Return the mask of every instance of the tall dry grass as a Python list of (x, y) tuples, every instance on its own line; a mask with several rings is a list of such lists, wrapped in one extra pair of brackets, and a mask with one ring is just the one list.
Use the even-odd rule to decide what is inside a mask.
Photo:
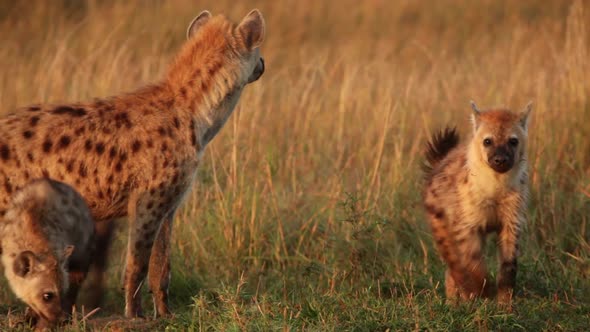
[[(3, 113), (33, 102), (73, 101), (121, 93), (160, 78), (183, 41), (186, 25), (202, 8), (226, 15), (237, 21), (253, 7), (261, 8), (267, 22), (267, 39), (262, 49), (268, 68), (262, 79), (247, 88), (232, 118), (208, 148), (193, 191), (175, 220), (174, 239), (175, 278), (173, 287), (184, 289), (195, 283), (211, 288), (243, 278), (252, 293), (282, 293), (287, 300), (295, 287), (309, 287), (319, 293), (336, 292), (340, 287), (403, 279), (417, 273), (428, 276), (433, 266), (440, 266), (420, 207), (421, 151), (427, 136), (442, 125), (457, 124), (465, 137), (469, 132), (469, 99), (474, 99), (480, 107), (505, 105), (518, 110), (530, 100), (534, 101), (529, 154), (531, 169), (532, 202), (522, 250), (533, 274), (537, 263), (554, 262), (564, 275), (590, 276), (590, 193), (590, 7), (582, 1), (476, 1), (460, 0), (432, 1), (307, 1), (209, 1), (36, 1), (20, 2), (0, 1), (0, 100)], [(117, 291), (123, 253), (114, 250), (111, 288)], [(435, 278), (426, 278), (425, 287), (435, 288), (441, 280), (439, 269)], [(576, 282), (566, 279), (564, 288), (574, 288)], [(548, 279), (558, 272), (542, 271)]]

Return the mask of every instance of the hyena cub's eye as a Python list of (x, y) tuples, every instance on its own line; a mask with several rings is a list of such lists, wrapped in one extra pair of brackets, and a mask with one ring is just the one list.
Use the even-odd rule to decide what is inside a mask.
[(489, 138), (485, 138), (483, 141), (483, 143), (484, 147), (488, 147), (492, 145), (492, 140)]
[(508, 142), (511, 146), (515, 146), (514, 147), (518, 145), (519, 142), (517, 138), (510, 138)]
[(55, 297), (55, 293), (51, 292), (48, 292), (43, 294), (43, 299), (45, 302), (49, 302)]

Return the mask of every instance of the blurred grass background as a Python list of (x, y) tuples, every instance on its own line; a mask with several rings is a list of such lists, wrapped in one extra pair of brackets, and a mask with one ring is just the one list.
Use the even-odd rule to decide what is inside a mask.
[[(237, 22), (254, 7), (261, 9), (267, 23), (267, 37), (262, 49), (267, 69), (262, 79), (247, 88), (229, 122), (207, 149), (194, 189), (174, 221), (172, 304), (177, 317), (157, 323), (172, 330), (518, 330), (584, 330), (590, 323), (590, 6), (583, 1), (484, 0), (396, 1), (229, 0), (115, 1), (79, 0), (0, 1), (0, 7), (0, 97), (2, 113), (35, 102), (77, 101), (125, 92), (161, 78), (173, 56), (183, 42), (188, 22), (203, 9), (224, 14)], [(518, 110), (530, 100), (534, 102), (529, 153), (532, 192), (529, 219), (522, 240), (515, 314), (506, 314), (487, 302), (453, 308), (444, 305), (443, 266), (434, 249), (421, 206), (421, 153), (426, 137), (443, 125), (456, 123), (465, 138), (469, 132), (470, 98), (483, 108), (503, 105)], [(112, 251), (108, 302), (101, 314), (123, 313), (120, 276), (123, 266), (123, 234)], [(19, 307), (5, 285), (0, 295), (5, 307)], [(495, 259), (493, 241), (489, 241), (489, 259)]]

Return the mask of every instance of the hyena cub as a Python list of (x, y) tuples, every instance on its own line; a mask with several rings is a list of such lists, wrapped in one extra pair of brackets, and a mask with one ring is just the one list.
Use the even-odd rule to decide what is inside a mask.
[(15, 193), (5, 215), (4, 220), (0, 225), (0, 237), (2, 252), (1, 258), (9, 285), (17, 296), (28, 305), (37, 323), (38, 328), (54, 324), (60, 320), (64, 311), (69, 313), (75, 302), (78, 290), (86, 275), (92, 257), (94, 244), (94, 224), (87, 206), (81, 196), (66, 184), (48, 179), (38, 179), (31, 182)]
[(526, 152), (528, 119), (532, 107), (530, 103), (519, 113), (504, 109), (492, 109), (481, 112), (472, 101), (473, 136), (467, 144), (459, 146), (459, 138), (455, 130), (449, 128), (433, 137), (426, 150), (426, 185), (424, 193), (424, 203), (438, 251), (447, 265), (445, 283), (447, 299), (468, 299), (476, 296), (491, 297), (497, 293), (488, 276), (482, 252), (486, 234), (497, 232), (500, 262), (497, 284), (498, 303), (511, 304), (517, 269), (518, 239), (521, 226), (525, 220), (528, 191), (528, 183)]

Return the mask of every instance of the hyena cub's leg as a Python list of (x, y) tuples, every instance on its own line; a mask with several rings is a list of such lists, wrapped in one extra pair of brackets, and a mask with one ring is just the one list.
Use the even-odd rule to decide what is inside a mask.
[(454, 271), (452, 275), (461, 274), (463, 279), (460, 283), (455, 278), (461, 289), (463, 298), (472, 298), (480, 296), (487, 297), (493, 296), (494, 290), (494, 285), (490, 282), (483, 254), (484, 240), (483, 234), (477, 229), (473, 228), (460, 229), (455, 235), (455, 240), (460, 261), (460, 271)]
[(518, 216), (511, 217), (509, 216), (505, 219), (507, 219), (499, 233), (498, 239), (499, 245), (499, 269), (497, 285), (498, 287), (498, 295), (497, 299), (499, 303), (510, 306), (512, 302), (513, 290), (516, 282), (517, 266), (517, 257), (519, 230), (517, 226)]
[(149, 287), (152, 294), (154, 305), (154, 317), (170, 315), (168, 304), (168, 291), (170, 279), (170, 247), (172, 223), (174, 218), (175, 211), (172, 211), (164, 218), (157, 235), (153, 246), (149, 263), (148, 278)]

